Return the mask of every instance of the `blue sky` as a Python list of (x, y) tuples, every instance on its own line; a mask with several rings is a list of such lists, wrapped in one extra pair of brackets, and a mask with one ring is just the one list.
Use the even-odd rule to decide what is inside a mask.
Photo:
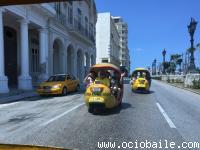
[[(161, 62), (162, 60), (162, 56), (161, 52), (165, 47), (167, 51), (167, 59), (169, 59), (170, 54), (177, 53), (181, 54), (186, 51), (186, 49), (190, 47), (190, 39), (187, 27), (190, 21), (190, 18), (193, 17), (199, 22), (195, 34), (195, 45), (200, 42), (200, 0), (96, 0), (97, 10), (99, 12), (110, 12), (114, 16), (119, 16), (123, 17), (128, 24), (129, 28), (129, 45), (131, 60), (131, 68), (151, 66), (153, 59), (157, 58), (156, 59)], [(200, 52), (196, 52), (196, 63), (199, 67), (200, 63)]]

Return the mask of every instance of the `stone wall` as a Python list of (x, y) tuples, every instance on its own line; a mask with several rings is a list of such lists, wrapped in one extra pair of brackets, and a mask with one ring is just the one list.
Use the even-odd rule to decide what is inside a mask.
[(200, 74), (187, 74), (185, 80), (184, 84), (186, 88), (187, 87), (193, 87), (194, 85), (194, 81), (199, 82), (200, 80)]
[(162, 75), (162, 81), (176, 83), (184, 83), (185, 77), (184, 75)]

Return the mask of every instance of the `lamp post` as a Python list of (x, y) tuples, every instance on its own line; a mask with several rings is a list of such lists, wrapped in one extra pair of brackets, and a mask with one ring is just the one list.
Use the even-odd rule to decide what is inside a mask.
[(197, 23), (194, 19), (195, 18), (191, 18), (191, 21), (189, 25), (188, 26), (188, 31), (190, 35), (191, 38), (190, 43), (191, 41), (190, 55), (189, 70), (190, 73), (196, 73), (196, 69), (194, 59), (194, 33), (196, 29)]
[(154, 59), (153, 64), (153, 74), (156, 75), (156, 61), (158, 60)]
[(163, 74), (165, 74), (165, 61), (166, 51), (165, 48), (162, 52), (163, 58)]

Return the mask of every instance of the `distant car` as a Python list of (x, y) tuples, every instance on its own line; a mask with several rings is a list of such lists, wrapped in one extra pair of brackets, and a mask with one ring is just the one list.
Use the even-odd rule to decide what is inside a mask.
[(148, 70), (144, 68), (136, 68), (132, 73), (132, 78), (131, 83), (130, 81), (131, 87), (133, 92), (137, 91), (141, 91), (149, 93), (151, 84), (151, 76)]
[(73, 76), (69, 74), (57, 74), (57, 75), (50, 76), (48, 80), (40, 84), (37, 89), (37, 93), (40, 95), (51, 95), (58, 94), (67, 95), (68, 91), (69, 92), (79, 91), (80, 89), (80, 83), (78, 79), (77, 79)]

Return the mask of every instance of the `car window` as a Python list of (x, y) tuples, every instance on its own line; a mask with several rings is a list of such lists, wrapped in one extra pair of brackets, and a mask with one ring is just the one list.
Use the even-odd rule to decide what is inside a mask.
[(69, 75), (67, 75), (67, 80), (70, 80), (71, 78), (71, 76)]
[(76, 77), (74, 76), (72, 76), (72, 80), (76, 80)]
[(56, 76), (52, 76), (46, 81), (49, 82), (54, 82), (61, 81), (65, 81), (66, 75), (60, 75)]

